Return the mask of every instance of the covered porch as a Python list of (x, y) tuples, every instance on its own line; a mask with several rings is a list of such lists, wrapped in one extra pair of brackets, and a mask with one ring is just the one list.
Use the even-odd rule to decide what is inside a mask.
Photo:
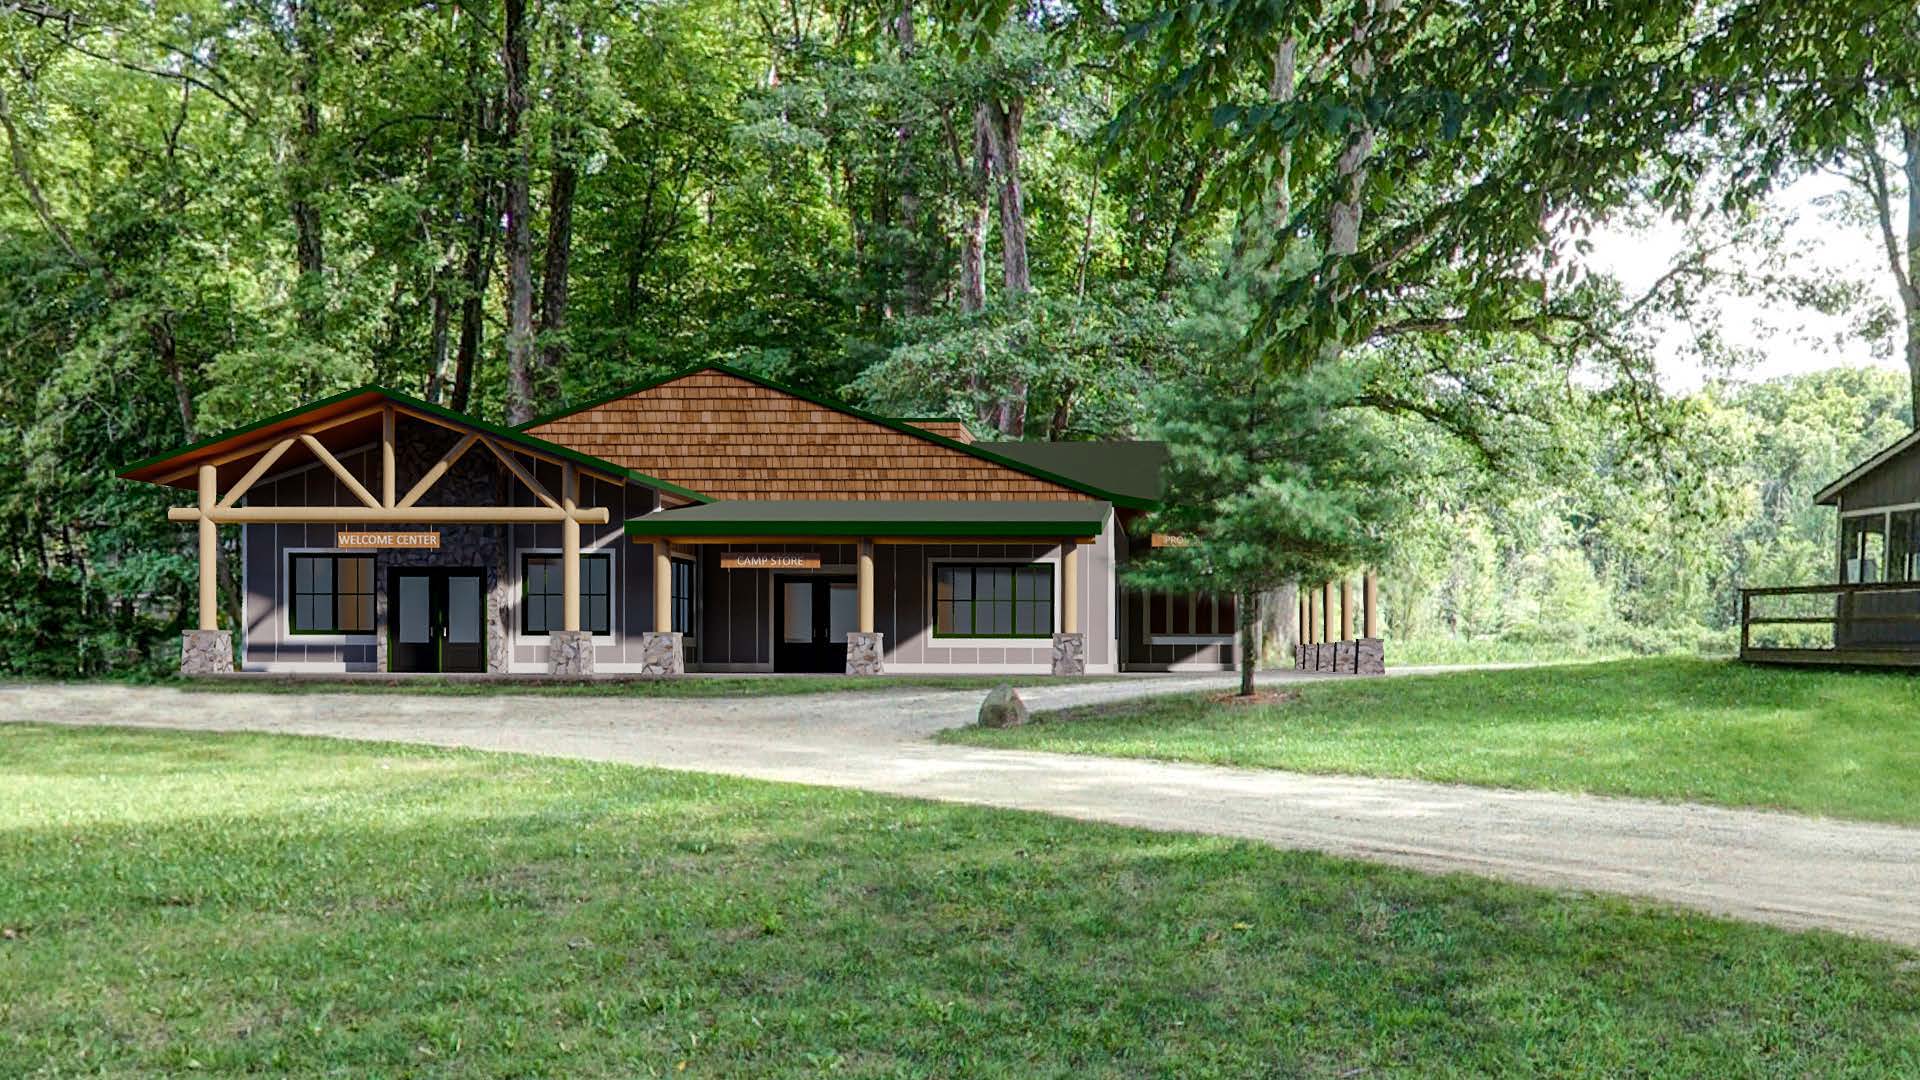
[[(554, 674), (579, 675), (594, 671), (593, 638), (582, 627), (582, 529), (609, 526), (639, 498), (642, 509), (699, 497), (605, 461), (512, 430), (499, 428), (383, 388), (369, 387), (341, 394), (126, 468), (122, 477), (192, 491), (195, 504), (168, 509), (168, 518), (197, 530), (198, 625), (183, 634), (181, 671), (192, 674), (234, 671), (234, 630), (222, 627), (218, 570), (223, 526), (242, 527), (242, 634), (295, 642), (303, 650), (331, 649), (342, 669), (503, 671), (510, 572), (504, 564), (513, 528), (557, 531), (560, 608), (548, 641), (549, 667)], [(250, 571), (287, 579), (270, 589), (248, 588)]]
[(1034, 501), (936, 500), (736, 500), (661, 510), (626, 522), (626, 537), (653, 555), (656, 606), (670, 616), (679, 600), (663, 587), (676, 559), (691, 565), (697, 574), (687, 668), (696, 671), (805, 671), (855, 674), (1000, 672), (1068, 675), (1117, 668), (1112, 632), (1113, 518), (1111, 504), (1091, 499)]

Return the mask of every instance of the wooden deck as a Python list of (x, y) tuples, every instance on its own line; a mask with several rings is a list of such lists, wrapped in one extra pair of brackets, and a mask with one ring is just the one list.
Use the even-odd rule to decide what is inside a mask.
[(1750, 663), (1821, 666), (1920, 667), (1920, 581), (1775, 587), (1741, 590), (1741, 629), (1739, 659)]

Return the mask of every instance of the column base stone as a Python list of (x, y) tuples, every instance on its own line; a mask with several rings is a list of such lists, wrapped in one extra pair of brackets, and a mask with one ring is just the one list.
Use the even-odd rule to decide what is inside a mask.
[(550, 631), (548, 642), (548, 673), (555, 676), (576, 677), (585, 677), (593, 675), (595, 670), (595, 658), (592, 634), (587, 631), (560, 631)]
[(1056, 676), (1073, 676), (1084, 675), (1086, 671), (1086, 638), (1084, 632), (1057, 633), (1053, 636), (1051, 672)]
[(676, 632), (646, 632), (641, 635), (642, 653), (642, 674), (650, 676), (677, 676), (685, 673), (683, 648), (683, 634)]
[(235, 672), (231, 631), (183, 630), (180, 672), (184, 675), (228, 674)]
[(1384, 675), (1384, 641), (1379, 638), (1363, 638), (1356, 642), (1356, 675)]
[(1336, 673), (1345, 674), (1350, 674), (1354, 672), (1355, 644), (1350, 640), (1342, 640), (1333, 645), (1335, 655), (1333, 669)]
[(884, 669), (883, 634), (876, 632), (849, 631), (846, 638), (848, 649), (845, 670), (846, 675), (881, 675)]

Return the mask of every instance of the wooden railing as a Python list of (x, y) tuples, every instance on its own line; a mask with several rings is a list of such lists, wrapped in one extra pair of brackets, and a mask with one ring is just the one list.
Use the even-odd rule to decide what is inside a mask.
[(1746, 589), (1740, 591), (1740, 659), (1754, 662), (1813, 663), (1920, 666), (1920, 582), (1812, 585)]

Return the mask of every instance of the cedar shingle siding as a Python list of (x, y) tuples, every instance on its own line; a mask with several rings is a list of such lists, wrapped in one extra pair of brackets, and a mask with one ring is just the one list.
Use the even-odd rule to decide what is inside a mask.
[(718, 371), (705, 370), (531, 427), (529, 433), (701, 492), (716, 499), (991, 500), (1010, 501), (1091, 499), (1089, 495), (940, 444)]

